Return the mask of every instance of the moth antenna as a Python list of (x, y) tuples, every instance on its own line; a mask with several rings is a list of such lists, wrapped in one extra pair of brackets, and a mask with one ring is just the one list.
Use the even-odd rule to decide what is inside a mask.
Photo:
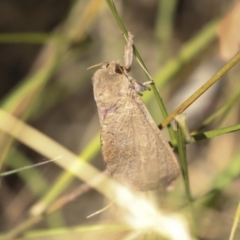
[(109, 62), (100, 62), (100, 63), (93, 65), (87, 68), (87, 70), (100, 66), (104, 64), (107, 64)]

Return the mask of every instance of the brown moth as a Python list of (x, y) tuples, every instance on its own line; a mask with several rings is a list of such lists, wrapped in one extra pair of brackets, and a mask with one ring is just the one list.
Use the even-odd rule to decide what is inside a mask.
[(144, 104), (140, 96), (140, 92), (148, 88), (139, 83), (127, 74), (130, 70), (132, 60), (133, 42), (133, 36), (128, 32), (128, 42), (125, 48), (124, 61), (125, 59), (125, 66), (121, 66), (118, 62), (113, 61), (104, 65), (96, 71), (92, 79), (93, 80), (94, 96), (97, 105), (101, 128), (101, 136), (102, 154), (108, 170), (115, 179), (128, 186), (136, 190), (145, 191), (161, 188), (166, 188), (179, 176), (179, 166), (174, 154), (168, 143), (158, 128)]

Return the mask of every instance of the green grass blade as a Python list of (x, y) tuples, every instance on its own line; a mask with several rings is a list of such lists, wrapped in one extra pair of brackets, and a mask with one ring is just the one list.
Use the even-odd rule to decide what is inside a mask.
[(215, 130), (203, 132), (204, 133), (200, 133), (192, 135), (192, 139), (191, 142), (194, 142), (206, 139), (210, 139), (214, 137), (229, 133), (233, 132), (238, 131), (240, 130), (240, 124), (236, 125)]

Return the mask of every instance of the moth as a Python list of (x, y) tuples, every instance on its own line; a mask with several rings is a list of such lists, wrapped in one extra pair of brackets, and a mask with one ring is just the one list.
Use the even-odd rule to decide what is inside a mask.
[(115, 179), (135, 190), (144, 191), (167, 188), (179, 176), (179, 168), (178, 163), (174, 154), (168, 143), (158, 128), (144, 104), (139, 94), (148, 88), (144, 85), (139, 83), (128, 74), (131, 68), (133, 49), (133, 35), (128, 32), (128, 39), (124, 55), (124, 66), (121, 66), (118, 61), (113, 61), (105, 64), (95, 72), (92, 80), (93, 84), (94, 96), (96, 102), (101, 128), (101, 140), (102, 154), (108, 170)]

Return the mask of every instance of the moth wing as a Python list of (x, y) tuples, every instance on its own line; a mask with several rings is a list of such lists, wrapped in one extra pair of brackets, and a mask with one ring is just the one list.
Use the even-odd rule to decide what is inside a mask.
[(156, 125), (142, 101), (138, 94), (134, 89), (130, 89), (128, 99), (119, 107), (105, 115), (105, 119), (108, 124), (107, 125), (103, 123), (101, 137), (103, 156), (108, 169), (113, 176), (120, 181), (138, 190), (150, 190), (158, 188), (164, 188), (168, 186), (176, 179), (179, 174), (179, 169), (177, 161), (169, 145)]

